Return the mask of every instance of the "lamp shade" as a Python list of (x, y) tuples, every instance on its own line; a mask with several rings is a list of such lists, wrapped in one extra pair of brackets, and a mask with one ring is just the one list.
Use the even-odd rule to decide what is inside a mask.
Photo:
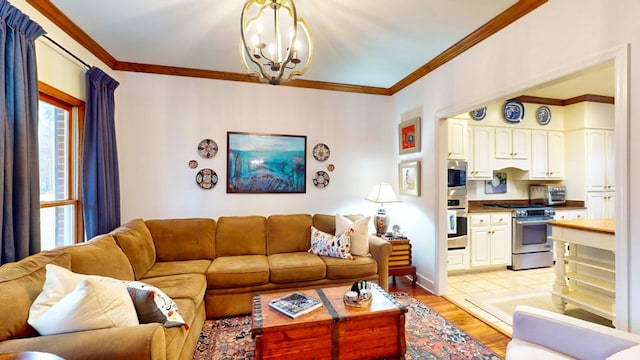
[(376, 203), (384, 203), (401, 202), (401, 201), (396, 194), (393, 189), (391, 185), (383, 182), (375, 185), (373, 189), (370, 193), (365, 199)]

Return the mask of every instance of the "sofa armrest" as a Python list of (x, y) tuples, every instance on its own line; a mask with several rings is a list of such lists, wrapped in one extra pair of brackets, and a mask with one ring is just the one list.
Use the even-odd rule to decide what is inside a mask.
[[(548, 349), (579, 359), (604, 359), (615, 353), (640, 343), (640, 335), (630, 333), (545, 310), (523, 305), (518, 305), (515, 310), (513, 317), (513, 331), (512, 338), (541, 346)], [(509, 345), (506, 358), (510, 359)]]
[(369, 235), (369, 249), (372, 256), (376, 260), (378, 265), (379, 285), (386, 291), (388, 291), (388, 280), (389, 276), (388, 269), (388, 261), (390, 256), (392, 252), (392, 247), (391, 243), (375, 235)]
[(166, 356), (165, 334), (162, 325), (155, 323), (121, 328), (113, 328), (84, 331), (63, 334), (6, 340), (0, 343), (0, 353), (5, 353), (27, 351), (36, 351), (52, 353), (62, 357), (67, 360), (79, 359), (88, 360), (104, 359), (107, 353), (109, 358), (116, 359), (134, 359), (165, 360)]

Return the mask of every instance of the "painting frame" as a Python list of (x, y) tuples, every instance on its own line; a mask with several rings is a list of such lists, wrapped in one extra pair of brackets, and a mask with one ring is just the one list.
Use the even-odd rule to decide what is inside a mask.
[(507, 193), (507, 173), (503, 171), (494, 171), (493, 173), (492, 180), (485, 180), (485, 194), (503, 194)]
[(306, 193), (306, 175), (307, 137), (303, 135), (292, 135), (227, 131), (227, 193), (280, 193), (284, 194), (299, 193)]
[(398, 126), (399, 148), (399, 154), (403, 154), (416, 152), (420, 152), (421, 142), (421, 133), (420, 126), (421, 118), (418, 116), (400, 123)]
[(420, 161), (414, 160), (416, 161), (410, 161), (400, 162), (398, 165), (398, 175), (399, 193), (402, 195), (406, 195), (418, 197), (420, 196)]

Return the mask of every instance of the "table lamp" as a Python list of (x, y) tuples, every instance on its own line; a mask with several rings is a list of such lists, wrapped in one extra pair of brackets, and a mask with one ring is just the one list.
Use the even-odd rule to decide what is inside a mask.
[(389, 218), (384, 207), (384, 203), (401, 202), (390, 184), (389, 184), (383, 182), (379, 184), (376, 184), (370, 194), (365, 199), (381, 205), (377, 213), (374, 217), (374, 223), (376, 230), (376, 236), (384, 235), (387, 231), (389, 223)]

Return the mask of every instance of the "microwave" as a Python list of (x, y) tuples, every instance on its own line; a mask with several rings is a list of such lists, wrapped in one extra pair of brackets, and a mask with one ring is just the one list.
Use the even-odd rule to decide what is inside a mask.
[(454, 196), (467, 195), (467, 172), (468, 164), (464, 161), (450, 160), (447, 165), (448, 193), (449, 196)]

